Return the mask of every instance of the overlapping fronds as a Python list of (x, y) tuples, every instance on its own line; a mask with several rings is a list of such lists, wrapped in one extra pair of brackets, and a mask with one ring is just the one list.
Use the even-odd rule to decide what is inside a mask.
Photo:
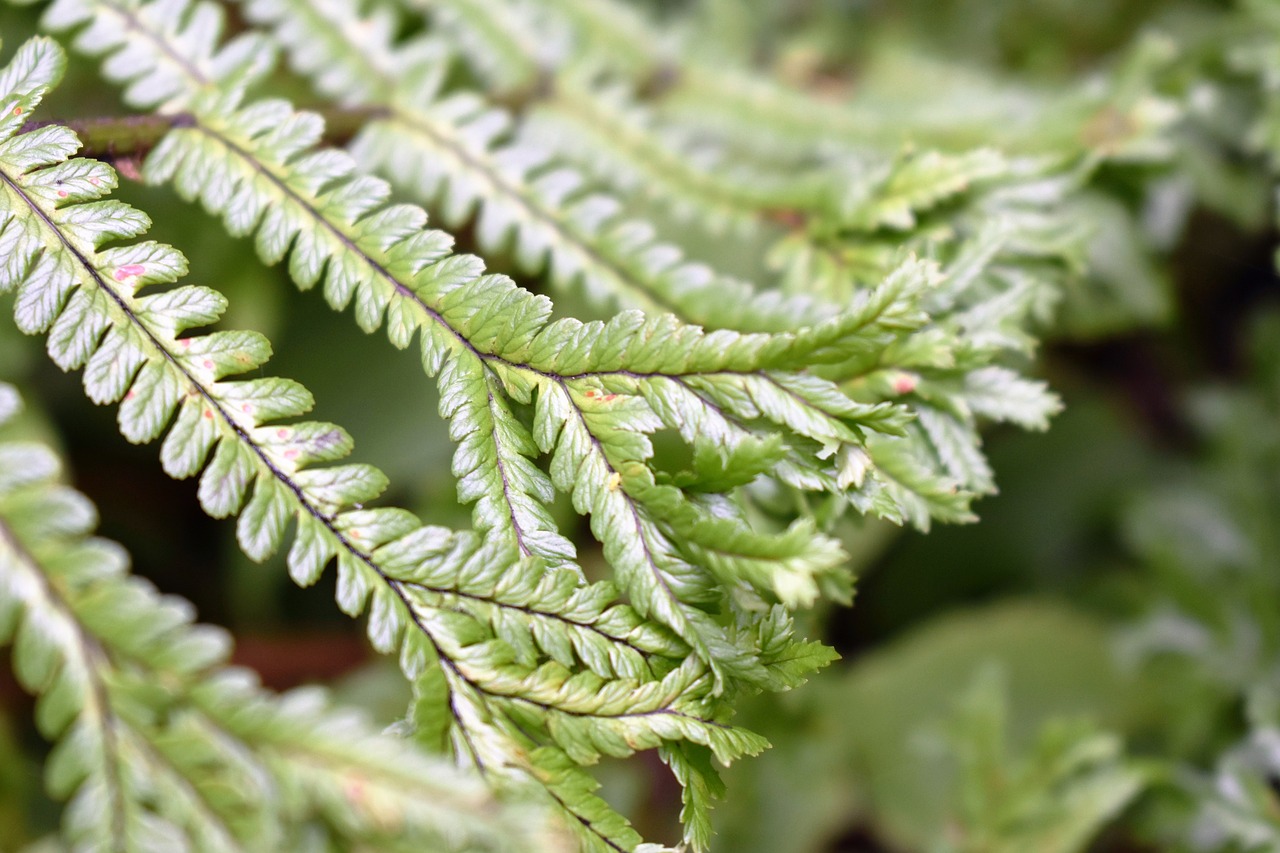
[[(343, 3), (248, 0), (246, 19), (271, 27), (270, 37), (250, 30), (221, 46), (218, 7), (190, 0), (55, 0), (44, 20), (53, 29), (83, 28), (73, 43), (94, 56), (131, 105), (177, 117), (142, 171), (218, 216), (233, 235), (251, 238), (263, 263), (285, 263), (292, 279), (403, 349), (416, 343), (449, 427), (459, 502), (472, 506), (472, 532), (425, 525), (404, 510), (369, 507), (388, 482), (376, 468), (345, 463), (352, 440), (336, 425), (297, 421), (312, 401), (299, 384), (245, 375), (267, 361), (269, 344), (250, 332), (186, 333), (217, 321), (226, 301), (210, 289), (175, 285), (187, 262), (171, 247), (141, 242), (146, 216), (104, 197), (116, 178), (107, 166), (70, 158), (77, 141), (62, 127), (16, 133), (39, 95), (11, 84), (25, 114), (3, 126), (5, 287), (18, 290), (16, 317), (25, 332), (48, 332), (50, 354), (63, 369), (84, 367), (86, 391), (98, 403), (121, 401), (120, 430), (133, 442), (160, 439), (167, 473), (201, 478), (200, 503), (214, 517), (236, 516), (240, 545), (257, 561), (288, 545), (289, 573), (306, 586), (336, 560), (339, 606), (354, 617), (368, 610), (372, 644), (398, 656), (417, 693), (409, 725), (418, 741), (450, 750), (497, 785), (535, 780), (591, 849), (634, 849), (642, 840), (599, 798), (583, 766), (656, 748), (685, 788), (686, 842), (707, 848), (709, 799), (721, 788), (713, 767), (761, 750), (764, 740), (728, 722), (743, 691), (789, 689), (832, 658), (830, 650), (794, 637), (789, 610), (850, 593), (843, 549), (807, 512), (777, 511), (780, 503), (822, 500), (825, 518), (853, 510), (919, 526), (970, 519), (972, 497), (995, 488), (977, 436), (980, 419), (1043, 427), (1057, 399), (1001, 362), (1030, 351), (1029, 320), (1050, 301), (1035, 266), (1061, 263), (1059, 237), (1036, 206), (1070, 184), (1045, 164), (1014, 163), (990, 151), (855, 156), (835, 166), (818, 150), (798, 179), (717, 142), (703, 159), (702, 138), (676, 127), (635, 97), (674, 52), (654, 64), (643, 31), (609, 95), (590, 64), (573, 59), (580, 33), (610, 7), (575, 1), (524, 5), (435, 2), (425, 5), (445, 31), (516, 52), (476, 67), (490, 87), (538, 106), (515, 116), (476, 93), (451, 91), (451, 47), (434, 31), (399, 42), (396, 15)], [(693, 262), (598, 184), (609, 182), (718, 219), (791, 234), (773, 254), (783, 286), (758, 289)], [(562, 288), (585, 290), (601, 308), (628, 308), (605, 323), (555, 318), (551, 301), (486, 270), (414, 205), (391, 203), (392, 186), (359, 170), (379, 169), (458, 227), (474, 219), (477, 243)], [(269, 67), (275, 40), (324, 96), (370, 116), (351, 153), (320, 147), (323, 119), (281, 100), (250, 95)], [(577, 116), (599, 140), (600, 173), (567, 163), (589, 145), (553, 152), (532, 129)], [(588, 583), (575, 543), (552, 509), (561, 498), (588, 519), (612, 579)], [(526, 14), (542, 28), (534, 39), (514, 23)]]
[[(801, 366), (886, 347), (898, 332), (920, 322), (910, 307), (929, 280), (925, 267), (911, 267), (860, 299), (852, 312), (795, 335), (706, 334), (665, 320), (627, 312), (607, 324), (548, 323), (549, 303), (515, 288), (505, 279), (481, 276), (475, 259), (437, 256), (447, 246), (439, 232), (420, 232), (422, 212), (396, 205), (369, 216), (387, 188), (367, 177), (343, 181), (353, 167), (336, 151), (299, 156), (318, 134), (318, 119), (273, 100), (239, 108), (235, 95), (207, 86), (192, 102), (197, 122), (170, 135), (148, 162), (152, 178), (174, 176), (180, 191), (198, 194), (238, 232), (257, 224), (259, 252), (272, 261), (292, 244), (291, 272), (306, 287), (323, 275), (330, 302), (341, 308), (355, 295), (357, 318), (365, 328), (377, 328), (385, 310), (392, 341), (405, 346), (419, 327), (424, 330), (424, 365), (442, 378), (458, 438), (479, 435), (506, 445), (490, 458), (516, 460), (535, 437), (542, 452), (557, 450), (550, 476), (559, 490), (573, 493), (580, 509), (623, 519), (637, 533), (660, 518), (668, 529), (682, 517), (704, 513), (673, 490), (653, 489), (655, 475), (643, 464), (650, 451), (644, 434), (664, 427), (725, 454), (766, 437), (755, 427), (762, 421), (791, 434), (772, 470), (800, 486), (848, 488), (847, 470), (863, 430), (901, 431), (901, 414), (890, 406), (856, 406), (819, 380), (793, 372)], [(655, 540), (635, 568), (619, 571), (624, 587), (642, 609), (665, 607), (647, 580), (655, 576), (691, 584), (695, 599), (710, 592), (669, 542)], [(515, 431), (510, 438), (490, 425), (487, 401), (509, 393), (524, 402), (536, 390), (538, 407), (534, 432)], [(498, 502), (511, 503), (507, 493), (538, 494), (544, 487), (519, 470), (504, 482), (495, 462), (483, 460), (479, 478), (504, 488)], [(500, 524), (518, 540), (519, 511), (487, 517), (482, 503), (477, 525), (486, 530)], [(718, 632), (695, 630), (674, 613), (666, 617), (695, 649)], [(611, 557), (629, 553), (613, 526), (596, 522)], [(629, 407), (627, 422), (614, 436), (610, 413)], [(464, 478), (475, 469), (468, 452), (458, 466)], [(471, 318), (481, 300), (486, 308), (479, 325)], [(704, 419), (716, 426), (714, 433), (694, 426)], [(773, 547), (758, 539), (756, 557)]]
[[(875, 135), (864, 133), (856, 154), (846, 144), (839, 159), (829, 155), (811, 177), (776, 195), (757, 173), (734, 175), (735, 156), (728, 164), (704, 162), (621, 85), (610, 88), (580, 74), (573, 53), (591, 54), (611, 37), (596, 38), (604, 28), (620, 39), (624, 29), (647, 60), (619, 63), (637, 69), (679, 63), (674, 88), (704, 72), (716, 79), (732, 77), (704, 67), (646, 24), (628, 19), (610, 4), (560, 2), (548, 4), (491, 4), (487, 15), (543, 32), (544, 55), (539, 61), (557, 75), (549, 96), (533, 100), (519, 138), (535, 138), (573, 157), (622, 190), (642, 187), (676, 206), (701, 207), (705, 219), (720, 202), (758, 223), (777, 216), (797, 223), (769, 254), (782, 275), (783, 289), (836, 310), (892, 272), (906, 248), (944, 260), (947, 280), (926, 304), (935, 324), (905, 339), (877, 365), (859, 361), (825, 373), (865, 401), (904, 401), (918, 416), (908, 442), (872, 440), (873, 458), (898, 503), (917, 524), (927, 525), (930, 518), (968, 519), (967, 503), (955, 499), (939, 474), (969, 490), (986, 493), (995, 487), (980, 449), (978, 419), (1009, 420), (1040, 428), (1058, 405), (1042, 384), (1025, 380), (1005, 363), (1025, 356), (1034, 342), (1026, 330), (1055, 301), (1067, 275), (1079, 269), (1084, 235), (1068, 210), (1083, 173), (1051, 162), (1010, 160), (987, 148), (960, 153), (879, 151), (864, 144)], [(357, 47), (321, 49), (319, 27), (301, 26), (302, 13), (285, 14), (286, 3), (262, 4), (271, 20), (288, 21), (290, 51), (312, 58), (300, 65), (331, 68)], [(1019, 401), (998, 411), (982, 403), (982, 390), (996, 385)], [(395, 174), (411, 173), (411, 145), (401, 139), (383, 149), (397, 153)], [(834, 109), (796, 101), (813, 118), (829, 121)], [(720, 140), (729, 145), (762, 132), (754, 127)], [(368, 31), (348, 23), (330, 28), (347, 34)], [(654, 98), (662, 105), (672, 93), (661, 89)], [(485, 12), (469, 8), (462, 17), (477, 18)], [(680, 200), (692, 194), (702, 201), (691, 206)], [(625, 55), (620, 48), (604, 52), (611, 58)], [(446, 0), (431, 8), (454, 6)]]
[[(495, 84), (487, 68), (517, 52), (524, 67), (542, 69), (541, 91), (529, 103), (523, 134), (570, 160), (620, 193), (653, 197), (683, 217), (698, 220), (716, 230), (729, 227), (759, 236), (762, 219), (828, 212), (838, 201), (839, 175), (822, 168), (815, 156), (836, 150), (845, 158), (884, 160), (869, 148), (864, 117), (844, 115), (838, 107), (770, 84), (741, 72), (694, 59), (699, 52), (676, 34), (663, 31), (627, 4), (558, 0), (542, 4), (508, 0), (476, 5), (464, 0), (404, 0), (409, 7), (428, 10), (446, 32), (466, 32), (471, 49), (462, 55), (487, 83)], [(751, 116), (712, 140), (705, 131), (713, 116), (749, 108)], [(537, 34), (537, 38), (498, 38), (499, 29)], [(695, 100), (689, 116), (667, 106)], [(764, 156), (737, 157), (743, 145)], [(785, 136), (783, 143), (761, 146), (777, 134)]]
[[(367, 106), (383, 106), (391, 115), (366, 129), (356, 147), (357, 158), (386, 165), (385, 172), (416, 185), (455, 219), (466, 218), (475, 204), (482, 204), (477, 232), (483, 246), (500, 249), (514, 230), (518, 257), (535, 270), (548, 250), (555, 268), (611, 271), (609, 264), (580, 262), (582, 246), (538, 227), (533, 215), (554, 210), (536, 199), (539, 184), (554, 188), (553, 195), (572, 194), (581, 181), (571, 171), (548, 164), (547, 155), (524, 142), (495, 147), (490, 140), (501, 135), (509, 120), (474, 95), (436, 96), (445, 64), (433, 55), (397, 99), (396, 53), (426, 56), (425, 41), (394, 47), (385, 24), (357, 18), (342, 4), (248, 3), (249, 16), (272, 23), (301, 70), (314, 76), (325, 94)], [(1034, 288), (1015, 287), (1019, 300), (1001, 296), (1002, 305), (975, 307), (954, 324), (945, 348), (939, 336), (928, 331), (900, 344), (914, 355), (893, 366), (900, 387), (903, 371), (923, 366), (948, 368), (944, 383), (934, 383), (931, 403), (918, 404), (942, 457), (928, 443), (872, 442), (878, 472), (900, 514), (925, 527), (933, 517), (956, 521), (968, 519), (967, 496), (953, 491), (957, 481), (967, 490), (989, 491), (992, 487), (980, 454), (974, 417), (958, 388), (988, 384), (994, 378), (1025, 387), (1024, 407), (1009, 410), (1020, 422), (1040, 424), (1057, 403), (1039, 387), (1003, 370), (967, 375), (988, 365), (1000, 347), (980, 349), (954, 332), (982, 318), (1009, 329), (1026, 319)], [(646, 227), (630, 221), (607, 231), (635, 244), (631, 258), (661, 272), (643, 278), (680, 297), (667, 306), (687, 320), (738, 329), (791, 328), (844, 306), (858, 304), (854, 286), (863, 284), (839, 269), (833, 275), (802, 267), (795, 301), (785, 302), (773, 290), (753, 299), (738, 299), (742, 286), (678, 262), (677, 250), (634, 241)], [(883, 192), (859, 191), (856, 180), (833, 207), (836, 224), (820, 226), (823, 233), (846, 227), (873, 230), (886, 224), (909, 225), (931, 206), (965, 191), (976, 179), (1006, 174), (1005, 164), (990, 151), (952, 159), (934, 155), (909, 160), (880, 176)], [(567, 210), (596, 210), (593, 221), (613, 208), (600, 196), (589, 196)], [(617, 243), (605, 238), (594, 243), (592, 261), (609, 262)], [(893, 271), (886, 258), (873, 270), (877, 282)], [(970, 252), (966, 265), (986, 265), (991, 257)], [(822, 252), (821, 244), (807, 238), (802, 244), (811, 253)], [(957, 270), (970, 283), (984, 270)], [(879, 397), (876, 402), (902, 397), (899, 389)], [(938, 301), (941, 315), (955, 307)], [(831, 298), (815, 303), (815, 291)], [(945, 383), (949, 399), (939, 401)]]
[[(1175, 49), (1165, 37), (1139, 39), (1104, 76), (1061, 92), (984, 89), (971, 75), (926, 56), (897, 57), (903, 65), (860, 69), (857, 83), (819, 98), (703, 49), (713, 34), (660, 28), (623, 3), (571, 0), (532, 4), (500, 1), (443, 16), (472, 20), (473, 31), (485, 15), (511, 29), (539, 33), (537, 53), (525, 57), (540, 66), (545, 80), (524, 107), (522, 134), (558, 151), (627, 199), (634, 190), (713, 227), (730, 220), (754, 229), (741, 251), (770, 244), (778, 224), (790, 229), (782, 248), (809, 254), (835, 249), (843, 277), (875, 281), (904, 245), (931, 255), (952, 222), (929, 215), (950, 206), (983, 200), (984, 216), (1006, 216), (999, 208), (1006, 186), (1021, 184), (1024, 201), (1032, 201), (1049, 166), (1073, 184), (1070, 192), (1053, 191), (1036, 202), (1044, 212), (1056, 212), (1060, 230), (1088, 219), (1105, 221), (1096, 234), (1077, 233), (1056, 245), (1057, 254), (1091, 258), (1092, 270), (1073, 265), (1069, 281), (1051, 284), (1067, 294), (1059, 324), (1072, 334), (1097, 335), (1137, 321), (1159, 320), (1169, 312), (1166, 286), (1141, 248), (1146, 238), (1124, 200), (1086, 188), (1098, 164), (1168, 162), (1181, 107), (1158, 93)], [(478, 48), (464, 57), (471, 65), (488, 50), (518, 51), (527, 41)], [(811, 298), (839, 297), (823, 288), (825, 274), (800, 289)], [(432, 0), (430, 9), (455, 8), (454, 0)], [(999, 158), (985, 147), (995, 144), (1006, 154)]]
[[(530, 540), (488, 539), (425, 526), (403, 510), (358, 508), (381, 492), (386, 477), (367, 465), (316, 466), (338, 461), (350, 451), (350, 438), (330, 424), (286, 422), (309, 409), (311, 396), (299, 385), (279, 378), (229, 379), (265, 363), (270, 348), (259, 335), (234, 331), (185, 337), (186, 329), (215, 321), (224, 304), (217, 292), (196, 286), (166, 287), (185, 271), (186, 261), (175, 249), (156, 243), (127, 243), (148, 227), (145, 215), (103, 196), (115, 183), (115, 173), (102, 163), (64, 159), (79, 145), (72, 132), (56, 125), (17, 135), (18, 116), (28, 116), (60, 66), (56, 46), (38, 41), (10, 68), (0, 161), (5, 217), (0, 239), (7, 250), (3, 289), (16, 290), (15, 317), (27, 332), (48, 332), (50, 356), (65, 369), (84, 367), (86, 392), (99, 403), (120, 401), (120, 430), (133, 442), (165, 437), (161, 455), (166, 471), (178, 477), (200, 475), (200, 503), (214, 517), (239, 514), (237, 533), (245, 552), (259, 559), (283, 545), (288, 526), (297, 522), (288, 562), (295, 580), (310, 584), (332, 558), (338, 561), (340, 606), (353, 615), (369, 608), (369, 636), (377, 648), (400, 651), (402, 667), (414, 679), (439, 679), (444, 690), (442, 716), (457, 747), (483, 769), (532, 776), (550, 787), (587, 791), (556, 755), (584, 762), (686, 738), (726, 762), (764, 745), (759, 738), (724, 724), (712, 694), (711, 649), (690, 657), (671, 631), (614, 602), (610, 587), (580, 587), (576, 569), (550, 569), (520, 552)], [(729, 661), (768, 682), (770, 651), (755, 632), (733, 633), (707, 618), (697, 626), (731, 650)], [(647, 517), (607, 479), (578, 499), (633, 513), (634, 523), (660, 542), (659, 517)], [(616, 845), (633, 836), (620, 817), (605, 813), (582, 823), (595, 844)], [(687, 629), (686, 604), (673, 595), (649, 607), (662, 620)], [(749, 548), (787, 547), (791, 537), (759, 536)], [(610, 424), (608, 405), (576, 418)], [(662, 492), (678, 522), (689, 503)], [(606, 341), (627, 329), (579, 329)], [(574, 358), (563, 347), (542, 356), (553, 364)], [(566, 378), (557, 386), (562, 400), (580, 393)], [(757, 358), (769, 349), (747, 344), (738, 357)], [(629, 559), (658, 561), (643, 545)], [(783, 660), (773, 681), (793, 681)], [(799, 550), (831, 547), (816, 537)], [(817, 557), (829, 568), (838, 551)], [(716, 525), (694, 511), (693, 523)], [(595, 802), (585, 795), (567, 809)]]
[[(377, 735), (356, 715), (331, 709), (322, 693), (312, 690), (275, 697), (260, 688), (249, 673), (226, 667), (229, 638), (218, 629), (191, 624), (192, 608), (182, 599), (161, 596), (146, 582), (127, 574), (127, 555), (114, 543), (89, 536), (95, 521), (94, 507), (80, 494), (58, 482), (59, 460), (45, 445), (10, 440), (0, 445), (0, 642), (13, 643), (14, 670), (24, 687), (40, 696), (36, 719), (44, 736), (59, 742), (46, 771), (51, 794), (72, 800), (65, 814), (66, 836), (75, 849), (186, 850), (296, 849), (307, 833), (322, 833), (339, 846), (375, 845), (382, 849), (520, 850), (553, 848), (546, 822), (531, 809), (496, 805), (481, 781), (389, 737)], [(12, 387), (0, 386), (0, 420), (7, 420), (18, 407)], [(19, 63), (51, 48), (38, 41), (18, 56)]]
[(586, 177), (531, 140), (512, 137), (512, 117), (474, 93), (441, 91), (451, 58), (426, 35), (397, 46), (385, 15), (357, 16), (355, 7), (342, 3), (257, 2), (244, 4), (249, 18), (271, 25), (299, 69), (315, 79), (321, 93), (345, 103), (381, 109), (387, 115), (364, 126), (353, 148), (353, 156), (440, 210), (447, 226), (460, 226), (478, 210), (477, 237), (484, 251), (502, 251), (510, 244), (524, 272), (537, 273), (547, 266), (552, 282), (562, 288), (580, 283), (598, 304), (670, 313), (708, 328), (730, 328), (741, 331), (783, 331), (809, 325), (833, 314), (833, 309), (800, 296), (786, 298), (775, 292), (753, 293), (749, 286), (686, 260), (679, 249), (655, 239), (653, 226), (625, 216), (618, 200), (592, 190)]

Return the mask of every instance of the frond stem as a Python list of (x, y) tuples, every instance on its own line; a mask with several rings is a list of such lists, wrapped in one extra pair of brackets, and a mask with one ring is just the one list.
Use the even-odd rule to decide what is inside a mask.
[[(191, 113), (182, 112), (163, 114), (141, 114), (32, 121), (23, 125), (17, 133), (22, 134), (50, 125), (61, 125), (74, 131), (82, 143), (77, 156), (113, 163), (128, 159), (141, 159), (155, 147), (170, 130), (196, 126), (196, 119)], [(342, 107), (319, 107), (311, 110), (323, 116), (325, 128), (321, 143), (333, 146), (345, 145), (368, 122), (386, 118), (389, 114), (384, 108)]]

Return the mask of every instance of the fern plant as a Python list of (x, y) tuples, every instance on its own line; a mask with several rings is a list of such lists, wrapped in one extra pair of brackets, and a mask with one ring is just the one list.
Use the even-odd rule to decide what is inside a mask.
[[(0, 291), (11, 291), (18, 329), (45, 337), (49, 356), (62, 370), (83, 370), (85, 392), (96, 404), (118, 403), (120, 433), (134, 444), (160, 440), (160, 464), (173, 478), (199, 477), (199, 503), (214, 518), (233, 518), (240, 548), (258, 562), (283, 549), (292, 580), (309, 587), (334, 564), (339, 608), (366, 621), (370, 644), (397, 659), (414, 697), (397, 734), (404, 754), (306, 694), (272, 698), (225, 664), (225, 642), (125, 572), (117, 551), (78, 539), (90, 526), (83, 500), (52, 484), (47, 452), (17, 447), (0, 464), (5, 624), (24, 686), (39, 695), (42, 731), (64, 742), (48, 766), (52, 792), (71, 796), (64, 829), (73, 844), (121, 849), (435, 844), (464, 849), (558, 849), (657, 850), (596, 792), (593, 765), (654, 749), (682, 787), (682, 846), (709, 849), (712, 801), (724, 790), (717, 768), (761, 752), (768, 736), (735, 725), (734, 708), (747, 694), (793, 690), (836, 655), (803, 635), (795, 616), (825, 599), (848, 603), (852, 578), (843, 537), (865, 516), (918, 526), (973, 520), (971, 501), (996, 487), (978, 435), (984, 421), (1044, 429), (1059, 403), (1041, 382), (1024, 376), (1039, 323), (1081, 267), (1081, 234), (1063, 213), (1102, 161), (1152, 155), (1167, 116), (1130, 73), (1106, 97), (1145, 122), (1128, 136), (1045, 157), (1017, 149), (886, 151), (837, 111), (805, 148), (781, 156), (770, 139), (798, 114), (790, 92), (691, 61), (677, 38), (608, 3), (249, 1), (235, 8), (247, 26), (224, 43), (222, 7), (188, 0), (54, 0), (42, 24), (92, 57), (132, 110), (131, 141), (114, 136), (87, 149), (66, 124), (33, 122), (32, 114), (63, 73), (63, 48), (45, 36), (26, 41), (0, 75)], [(401, 350), (416, 345), (452, 442), (458, 504), (471, 506), (471, 529), (455, 530), (377, 502), (390, 481), (377, 467), (345, 461), (354, 443), (341, 426), (302, 419), (314, 401), (301, 384), (260, 374), (272, 351), (265, 335), (216, 327), (228, 301), (208, 286), (184, 283), (186, 256), (145, 236), (148, 216), (110, 196), (125, 141), (148, 147), (140, 176), (202, 207), (293, 280)], [(325, 119), (273, 94), (277, 48), (327, 102), (329, 118), (359, 125), (348, 150), (325, 146)], [(703, 262), (689, 233), (719, 235), (740, 255), (729, 273)], [(428, 210), (518, 277), (496, 274), (428, 223)], [(559, 500), (589, 521), (590, 540), (573, 535)], [(691, 100), (720, 104), (717, 115), (682, 111)]]

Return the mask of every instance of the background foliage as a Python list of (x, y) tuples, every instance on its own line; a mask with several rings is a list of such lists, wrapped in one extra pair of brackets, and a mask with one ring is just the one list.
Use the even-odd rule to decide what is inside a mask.
[[(841, 544), (857, 579), (853, 609), (824, 600), (800, 613), (801, 634), (825, 640), (843, 657), (796, 691), (740, 699), (735, 724), (767, 736), (774, 747), (727, 770), (711, 849), (741, 851), (1280, 850), (1280, 507), (1280, 322), (1274, 261), (1274, 179), (1280, 148), (1280, 7), (1271, 2), (788, 2), (439, 2), (299, 4), (257, 1), (231, 6), (231, 32), (266, 26), (290, 60), (266, 85), (300, 104), (386, 110), (351, 149), (497, 270), (556, 300), (556, 316), (609, 317), (619, 305), (675, 311), (693, 324), (784, 332), (849, 302), (887, 278), (910, 250), (977, 284), (934, 299), (919, 351), (903, 348), (853, 393), (862, 402), (912, 397), (913, 438), (975, 501), (979, 524), (959, 525), (970, 509), (944, 489), (887, 487), (906, 529), (815, 497), (804, 513)], [(99, 505), (102, 535), (126, 545), (135, 574), (194, 603), (202, 620), (225, 626), (238, 642), (233, 657), (278, 689), (318, 680), (377, 722), (329, 721), (365, 737), (401, 718), (411, 697), (396, 666), (369, 651), (362, 629), (333, 609), (334, 572), (305, 592), (291, 584), (283, 555), (253, 564), (237, 545), (235, 527), (201, 513), (197, 482), (166, 479), (151, 449), (121, 442), (111, 410), (98, 408), (25, 337), (0, 323), (0, 375), (28, 401), (15, 429), (65, 456), (76, 487)], [(221, 328), (260, 330), (274, 344), (269, 374), (299, 379), (316, 397), (314, 416), (349, 430), (362, 460), (392, 474), (387, 502), (457, 530), (472, 523), (445, 470), (455, 444), (417, 353), (397, 351), (289, 284), (286, 272), (245, 261), (253, 250), (178, 197), (210, 192), (195, 173), (172, 188), (124, 180), (115, 195), (151, 214), (151, 238), (175, 244), (228, 300)], [(39, 782), (54, 728), (20, 688), (42, 679), (23, 671), (0, 682), (0, 848), (39, 844), (66, 818)], [(602, 795), (652, 841), (677, 842), (681, 794), (665, 764), (643, 758), (601, 764)], [(345, 824), (351, 789), (296, 794), (280, 828), (318, 847), (379, 842), (379, 820)], [(46, 119), (129, 114), (173, 95), (134, 92), (121, 103), (89, 59), (72, 54), (66, 78), (39, 109)], [(593, 579), (607, 570), (585, 521), (564, 500), (547, 509)], [(491, 834), (430, 842), (499, 847), (545, 818), (517, 794)], [(336, 31), (365, 40), (362, 63), (296, 22), (309, 6), (332, 17), (373, 15)], [(410, 62), (403, 43), (427, 55), (453, 47), (460, 60), (398, 93), (381, 76)], [(326, 703), (294, 704), (225, 676), (263, 705), (313, 722), (324, 744)], [(6, 59), (37, 26), (36, 9), (3, 9)], [(413, 128), (441, 118), (460, 132), (417, 162)], [(640, 251), (661, 241), (716, 269), (709, 279)], [(208, 712), (176, 678), (163, 702), (176, 715)], [(783, 496), (758, 494), (753, 510), (774, 521), (796, 514)], [(733, 277), (778, 293), (771, 302), (747, 302)], [(244, 777), (289, 779), (288, 763), (267, 763)], [(1013, 370), (1046, 379), (1064, 404), (1059, 407)], [(584, 244), (611, 261), (573, 273)], [(478, 789), (452, 812), (489, 809)], [(631, 218), (648, 223), (652, 234), (610, 230)], [(592, 207), (593, 192), (622, 200), (620, 208)], [(429, 832), (438, 815), (404, 813)], [(93, 4), (59, 3), (69, 20)], [(221, 672), (221, 645), (200, 666)], [(458, 168), (429, 168), (462, 150)], [(253, 744), (268, 724), (237, 732)], [(1000, 379), (986, 395), (974, 376)], [(969, 441), (982, 415), (982, 450)], [(517, 189), (480, 179), (502, 173)]]

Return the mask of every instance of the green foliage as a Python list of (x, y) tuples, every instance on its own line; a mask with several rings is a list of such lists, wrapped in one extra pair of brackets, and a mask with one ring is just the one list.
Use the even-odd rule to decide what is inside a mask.
[(1004, 851), (1033, 850), (1066, 852), (1084, 850), (1097, 832), (1132, 800), (1144, 785), (1143, 775), (1121, 757), (1122, 746), (1116, 737), (1092, 731), (1089, 725), (1056, 720), (1042, 728), (1031, 755), (1015, 762), (1006, 753), (1004, 734), (1007, 700), (1002, 692), (998, 671), (987, 671), (962, 698), (950, 733), (950, 749), (960, 769), (957, 794), (958, 808), (946, 840), (934, 846), (942, 850)]
[[(1261, 331), (1258, 387), (1197, 395), (1188, 408), (1208, 451), (1162, 485), (1136, 485), (1121, 515), (1127, 561), (1154, 569), (1119, 591), (1100, 585), (1059, 606), (1029, 571), (1033, 599), (931, 624), (786, 697), (839, 655), (816, 638), (895, 525), (918, 529), (976, 520), (977, 499), (998, 492), (982, 433), (994, 424), (1044, 431), (1063, 404), (1037, 376), (1038, 337), (1091, 341), (1171, 318), (1169, 256), (1197, 204), (1247, 229), (1259, 221), (1262, 162), (1275, 156), (1276, 18), (1266, 2), (1194, 14), (1173, 2), (1163, 33), (1131, 34), (1137, 14), (1109, 16), (1093, 36), (1116, 53), (1087, 80), (1032, 26), (1034, 52), (962, 65), (946, 36), (922, 24), (858, 55), (838, 39), (853, 14), (817, 0), (775, 8), (730, 0), (626, 5), (615, 0), (242, 0), (232, 12), (207, 0), (52, 0), (40, 24), (100, 68), (71, 66), (53, 38), (31, 37), (0, 72), (0, 282), (20, 331), (40, 337), (57, 368), (82, 371), (86, 397), (117, 408), (119, 431), (132, 444), (158, 443), (163, 472), (187, 480), (208, 517), (234, 520), (235, 542), (250, 562), (281, 565), (298, 587), (333, 583), (339, 610), (364, 622), (369, 645), (397, 661), (409, 709), (382, 735), (312, 690), (275, 696), (229, 664), (226, 634), (193, 625), (191, 607), (128, 573), (122, 550), (93, 538), (90, 504), (57, 481), (57, 455), (22, 441), (0, 446), (0, 628), (52, 752), (46, 772), (68, 845), (86, 849), (352, 849), (817, 850), (855, 819), (886, 844), (941, 851), (1080, 851), (1132, 814), (1133, 833), (1189, 849), (1267, 844), (1267, 746), (1275, 732), (1274, 498), (1274, 332)], [(272, 339), (318, 392), (350, 376), (344, 396), (389, 389), (348, 427), (407, 417), (411, 400), (429, 399), (442, 424), (403, 430), (421, 470), (349, 461), (356, 442), (302, 383), (266, 374)], [(284, 307), (306, 304), (274, 287), (288, 279), (391, 347), (334, 342), (311, 355)], [(679, 786), (679, 833), (628, 806), (617, 773), (651, 750)], [(131, 117), (103, 123), (36, 109), (112, 88)], [(1087, 523), (1046, 514), (1030, 525), (1065, 543)], [(913, 600), (947, 589), (948, 554)], [(1249, 708), (1245, 731), (1222, 730), (1234, 702)], [(973, 678), (994, 660), (1008, 682)], [(447, 451), (454, 491), (438, 488)]]
[[(50, 794), (70, 800), (64, 819), (64, 836), (75, 849), (183, 849), (220, 850), (375, 845), (382, 849), (526, 850), (539, 816), (516, 805), (499, 810), (481, 785), (442, 761), (374, 732), (355, 714), (330, 708), (324, 695), (313, 689), (276, 697), (260, 688), (250, 672), (225, 666), (230, 642), (223, 630), (192, 624), (192, 609), (186, 601), (160, 595), (149, 583), (128, 573), (128, 557), (116, 543), (90, 536), (97, 513), (84, 496), (58, 482), (60, 461), (47, 446), (11, 439), (0, 445), (4, 476), (0, 484), (0, 636), (13, 645), (14, 673), (25, 688), (40, 696), (35, 718), (42, 735), (58, 742), (45, 771)], [(14, 60), (41, 69), (40, 53), (57, 58), (52, 43), (31, 41)], [(0, 416), (9, 421), (20, 406), (13, 387), (0, 384)]]

